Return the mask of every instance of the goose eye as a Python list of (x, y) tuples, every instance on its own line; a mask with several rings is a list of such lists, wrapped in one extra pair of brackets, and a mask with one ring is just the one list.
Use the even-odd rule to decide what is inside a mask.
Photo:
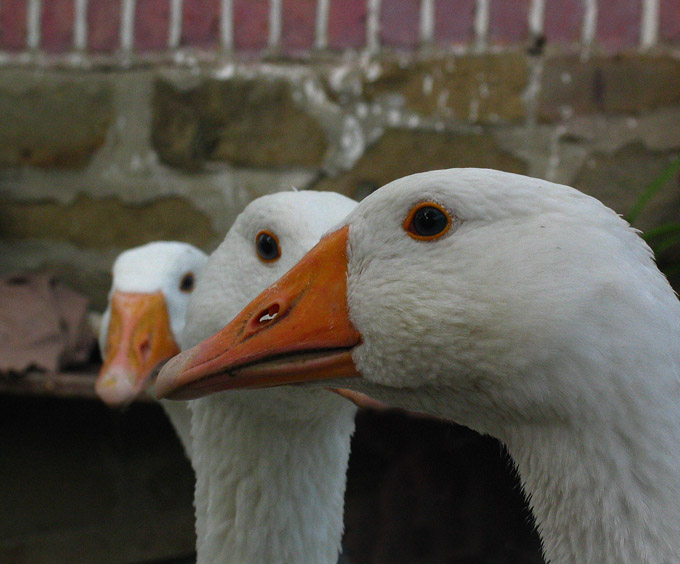
[(274, 235), (267, 231), (260, 231), (256, 237), (256, 248), (259, 258), (266, 262), (272, 262), (278, 259), (281, 255), (281, 253), (278, 238)]
[(179, 287), (180, 291), (185, 292), (190, 292), (194, 289), (195, 278), (193, 272), (188, 272), (182, 277)]
[(410, 211), (404, 223), (404, 228), (411, 237), (420, 240), (432, 240), (443, 236), (448, 230), (452, 223), (451, 216), (448, 211), (438, 204), (431, 202), (420, 203)]

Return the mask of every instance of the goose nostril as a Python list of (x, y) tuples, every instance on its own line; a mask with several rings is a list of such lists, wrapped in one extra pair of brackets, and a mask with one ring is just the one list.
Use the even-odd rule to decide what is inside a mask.
[(269, 307), (259, 314), (258, 319), (258, 323), (262, 325), (270, 322), (276, 318), (279, 312), (280, 306), (276, 303), (269, 306)]
[(145, 339), (139, 344), (138, 348), (139, 354), (143, 364), (146, 362), (150, 354), (151, 348), (150, 339)]

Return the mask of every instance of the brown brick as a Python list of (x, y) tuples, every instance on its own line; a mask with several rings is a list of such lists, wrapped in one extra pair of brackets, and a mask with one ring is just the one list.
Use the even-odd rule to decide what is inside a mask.
[(383, 72), (374, 80), (366, 80), (363, 86), (368, 99), (376, 99), (383, 95), (400, 94), (404, 97), (408, 109), (426, 115), (440, 115), (457, 119), (483, 123), (495, 121), (515, 122), (523, 119), (525, 114), (522, 96), (528, 84), (528, 67), (526, 56), (511, 53), (499, 55), (481, 55), (441, 58), (417, 61), (405, 66), (396, 61), (382, 61)]
[(33, 202), (4, 201), (0, 205), (0, 238), (9, 240), (42, 239), (66, 241), (80, 247), (107, 248), (111, 247), (126, 248), (152, 241), (165, 239), (186, 241), (200, 247), (206, 247), (215, 243), (217, 237), (207, 216), (193, 207), (189, 201), (176, 197), (164, 197), (142, 205), (127, 204), (116, 198), (93, 199), (88, 196), (80, 196), (67, 205), (51, 201)]
[(565, 110), (574, 114), (603, 113), (633, 113), (646, 111), (680, 102), (680, 61), (664, 56), (629, 55), (616, 57), (596, 57), (582, 63), (577, 56), (556, 57), (547, 61), (544, 70), (540, 99), (540, 115), (543, 120), (559, 119)]
[(30, 73), (8, 71), (0, 74), (0, 161), (0, 167), (23, 166), (78, 168), (86, 165), (95, 151), (104, 143), (107, 130), (113, 119), (112, 95), (109, 85), (104, 81), (91, 78), (83, 80), (69, 80), (43, 76), (36, 78)]
[(360, 200), (373, 190), (393, 180), (410, 174), (431, 170), (458, 167), (475, 167), (492, 168), (524, 174), (527, 170), (526, 163), (507, 153), (498, 146), (491, 135), (484, 133), (478, 135), (470, 134), (443, 133), (402, 129), (395, 129), (387, 132), (369, 149), (350, 171), (336, 178), (327, 178), (316, 184), (315, 189), (336, 191)]
[(153, 98), (153, 122), (152, 141), (161, 159), (166, 163), (188, 169), (199, 169), (205, 161), (213, 160), (226, 161), (236, 166), (263, 167), (317, 166), (322, 163), (327, 147), (325, 133), (314, 119), (294, 103), (288, 82), (281, 80), (257, 79), (237, 79), (222, 81), (210, 79), (200, 83), (197, 87), (183, 90), (163, 80), (156, 81)]

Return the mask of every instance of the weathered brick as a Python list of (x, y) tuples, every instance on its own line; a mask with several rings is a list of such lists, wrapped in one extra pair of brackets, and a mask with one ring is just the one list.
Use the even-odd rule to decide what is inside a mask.
[(121, 4), (118, 2), (112, 2), (109, 0), (89, 0), (87, 14), (88, 36), (88, 49), (97, 52), (110, 52), (114, 51), (119, 47), (120, 35)]
[(137, 0), (135, 11), (134, 36), (134, 45), (136, 50), (143, 51), (163, 50), (167, 48), (168, 44), (170, 12), (170, 7), (169, 0)]
[(74, 16), (74, 0), (51, 0), (51, 2), (42, 2), (41, 25), (41, 48), (49, 52), (62, 52), (71, 50), (73, 46)]
[(0, 167), (23, 166), (78, 168), (86, 165), (94, 152), (104, 143), (107, 129), (113, 119), (112, 94), (107, 82), (90, 77), (79, 80), (66, 80), (43, 77), (21, 72), (7, 72), (2, 75), (0, 83), (0, 115), (4, 116), (0, 121)]
[(489, 5), (489, 21), (488, 38), (491, 43), (508, 44), (521, 42), (526, 40), (528, 36), (528, 20), (529, 0), (490, 0)]
[(220, 38), (221, 0), (191, 0), (193, 1), (183, 3), (183, 19), (181, 44), (186, 46), (209, 47), (219, 46)]
[(269, 0), (233, 0), (233, 27), (234, 47), (238, 50), (259, 50), (267, 47), (269, 35)]
[(321, 164), (326, 153), (327, 143), (324, 132), (315, 120), (294, 103), (288, 83), (282, 80), (254, 79), (237, 79), (222, 81), (210, 79), (204, 81), (196, 87), (183, 90), (163, 80), (158, 80), (154, 87), (152, 141), (161, 159), (168, 164), (189, 169), (199, 169), (206, 161), (215, 160), (227, 161), (236, 166), (259, 167), (298, 166), (316, 166)]
[(350, 171), (335, 178), (327, 178), (316, 184), (315, 189), (336, 191), (360, 200), (373, 190), (393, 180), (410, 174), (430, 170), (457, 167), (477, 167), (492, 168), (519, 173), (526, 173), (527, 164), (499, 148), (491, 135), (484, 133), (477, 135), (445, 132), (441, 133), (406, 129), (388, 130), (375, 144), (371, 146)]
[(584, 62), (574, 55), (553, 58), (547, 61), (543, 71), (539, 112), (544, 120), (559, 119), (566, 111), (571, 114), (638, 112), (680, 103), (680, 62), (672, 57), (636, 55), (614, 57), (594, 57)]
[(584, 4), (582, 0), (546, 0), (545, 4), (544, 19), (544, 35), (548, 43), (571, 44), (579, 42), (581, 38), (583, 24), (584, 10)]
[(421, 0), (382, 0), (381, 4), (380, 25), (380, 39), (382, 44), (387, 46), (402, 47), (414, 47), (418, 45), (419, 39), (420, 8), (421, 4)]
[(474, 22), (476, 6), (476, 0), (440, 0), (435, 3), (435, 37), (436, 43), (443, 45), (454, 44), (463, 44), (468, 43), (474, 39)]
[(5, 50), (12, 51), (24, 49), (26, 46), (26, 23), (27, 9), (25, 0), (6, 0), (0, 3), (0, 50)]
[(478, 55), (455, 57), (448, 57), (417, 61), (405, 66), (396, 61), (383, 61), (383, 72), (374, 80), (366, 80), (363, 88), (368, 99), (372, 100), (385, 95), (399, 94), (403, 96), (408, 109), (427, 115), (437, 115), (475, 122), (502, 121), (517, 121), (523, 119), (525, 113), (522, 96), (527, 86), (528, 76), (528, 65), (524, 55), (514, 53), (498, 55)]
[(600, 12), (598, 13), (596, 38), (599, 45), (610, 51), (616, 51), (637, 46), (640, 38), (641, 0), (608, 0), (606, 5), (600, 4)]
[(113, 197), (97, 199), (81, 195), (68, 205), (50, 201), (32, 202), (4, 201), (0, 207), (0, 237), (7, 240), (42, 239), (66, 241), (79, 247), (102, 248), (127, 248), (156, 240), (179, 240), (188, 242), (200, 247), (214, 244), (217, 235), (213, 230), (209, 218), (203, 213), (195, 209), (188, 200), (177, 197), (164, 197), (145, 204), (131, 205)]
[(328, 23), (328, 46), (335, 49), (354, 48), (358, 48), (366, 45), (366, 27), (367, 11), (366, 0), (331, 0), (330, 3)]
[(282, 0), (282, 24), (281, 45), (284, 51), (289, 52), (294, 52), (304, 50), (309, 50), (314, 47), (317, 6), (316, 0)]
[(677, 0), (660, 0), (659, 5), (659, 34), (661, 42), (670, 43), (680, 43), (680, 7)]

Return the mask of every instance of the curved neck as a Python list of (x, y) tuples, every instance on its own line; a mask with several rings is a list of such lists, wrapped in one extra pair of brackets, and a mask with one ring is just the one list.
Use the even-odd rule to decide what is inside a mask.
[(625, 424), (602, 425), (595, 427), (563, 426), (550, 429), (527, 426), (505, 430), (504, 439), (516, 464), (532, 508), (543, 543), (546, 560), (552, 564), (573, 564), (579, 562), (591, 562), (601, 564), (666, 564), (677, 561), (680, 550), (680, 498), (678, 424), (650, 414), (647, 422), (631, 421)]
[(167, 400), (158, 400), (169, 419), (184, 449), (186, 455), (191, 462), (193, 453), (191, 431), (191, 412), (187, 403)]
[(231, 392), (193, 401), (194, 466), (197, 476), (195, 501), (197, 522), (197, 564), (242, 564), (281, 563), (336, 564), (343, 530), (344, 495), (351, 434), (354, 429), (355, 406), (338, 397), (337, 409), (326, 411), (321, 418), (294, 421), (263, 415)]

